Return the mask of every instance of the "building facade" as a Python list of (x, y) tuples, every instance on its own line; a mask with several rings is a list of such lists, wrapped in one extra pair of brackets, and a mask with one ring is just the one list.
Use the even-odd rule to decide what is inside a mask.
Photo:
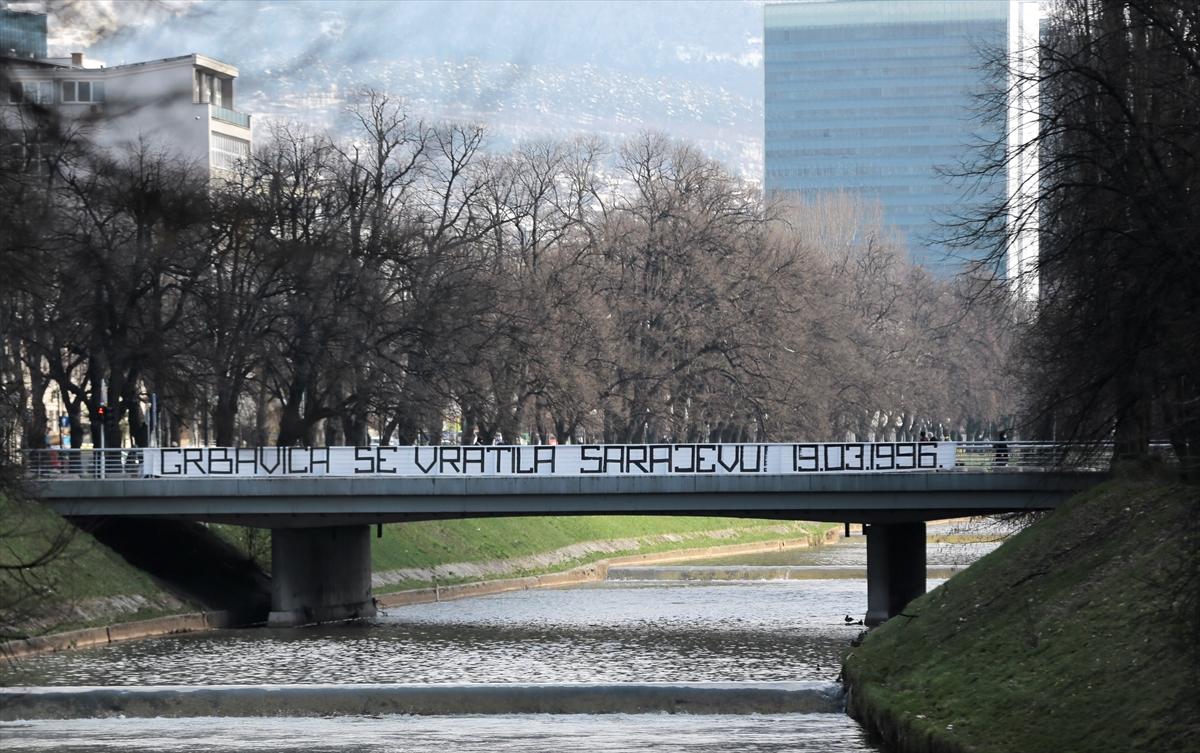
[(804, 0), (765, 6), (764, 53), (765, 85), (764, 186), (770, 196), (793, 194), (802, 199), (833, 192), (850, 192), (879, 203), (885, 222), (902, 233), (915, 261), (947, 276), (961, 270), (973, 251), (953, 248), (945, 242), (956, 217), (969, 214), (972, 205), (995, 202), (1011, 189), (1004, 176), (974, 182), (952, 181), (944, 175), (974, 161), (973, 145), (985, 142), (1005, 143), (1005, 116), (981, 121), (979, 96), (989, 87), (983, 52), (1012, 50), (1011, 20), (1023, 7), (1033, 5), (1035, 33), (1037, 3), (1020, 0)]
[(7, 3), (0, 2), (0, 57), (32, 59), (43, 59), (47, 57), (47, 18), (46, 14), (13, 10), (7, 7)]
[(75, 52), (70, 58), (0, 57), (6, 91), (0, 100), (0, 134), (5, 162), (34, 170), (45, 149), (45, 135), (39, 132), (34, 110), (50, 108), (66, 128), (113, 158), (143, 147), (214, 176), (232, 168), (237, 160), (249, 157), (252, 141), (251, 116), (236, 109), (235, 90), (237, 68), (204, 55), (195, 54), (109, 67)]

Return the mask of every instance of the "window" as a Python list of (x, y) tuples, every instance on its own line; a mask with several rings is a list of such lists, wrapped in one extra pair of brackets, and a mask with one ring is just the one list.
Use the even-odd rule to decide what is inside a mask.
[(50, 168), (48, 158), (51, 152), (50, 147), (43, 143), (44, 134), (40, 134), (36, 131), (5, 130), (0, 132), (0, 164), (7, 170), (28, 174), (47, 174)]
[(62, 81), (62, 103), (79, 103), (100, 102), (104, 101), (104, 83), (87, 81)]
[(213, 168), (228, 170), (233, 170), (238, 162), (246, 160), (250, 157), (250, 146), (249, 142), (216, 132), (211, 132), (211, 163)]
[(15, 82), (10, 86), (9, 97), (9, 104), (53, 104), (55, 87), (53, 81), (42, 81), (40, 82)]

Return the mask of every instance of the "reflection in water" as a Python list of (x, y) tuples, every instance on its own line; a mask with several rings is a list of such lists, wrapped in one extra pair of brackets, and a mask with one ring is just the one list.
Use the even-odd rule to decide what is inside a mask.
[(173, 636), (41, 657), (2, 671), (3, 684), (53, 685), (258, 684), (278, 683), (655, 682), (828, 680), (837, 677), (840, 651), (858, 631), (843, 624), (843, 615), (856, 613), (865, 602), (865, 585), (859, 580), (728, 583), (705, 585), (602, 584), (595, 587), (517, 592), (468, 600), (390, 609), (374, 623), (305, 629), (243, 630)]
[[(390, 609), (373, 623), (286, 630), (242, 630), (167, 637), (41, 657), (0, 668), (0, 685), (97, 685), (357, 683), (566, 683), (579, 682), (832, 681), (838, 674), (841, 651), (860, 629), (844, 625), (844, 615), (860, 616), (867, 605), (864, 580), (844, 579), (702, 583), (622, 582), (577, 588), (518, 592), (451, 602)], [(338, 751), (504, 751), (586, 749), (601, 751), (869, 751), (859, 727), (843, 714), (806, 713), (775, 716), (547, 715), (441, 717), (217, 718), (45, 721), (0, 725), (0, 750), (84, 751), (89, 750), (171, 751), (190, 750)], [(846, 543), (822, 548), (719, 560), (720, 564), (865, 565), (865, 540), (858, 536)], [(994, 544), (930, 544), (929, 564), (966, 564), (995, 546)]]

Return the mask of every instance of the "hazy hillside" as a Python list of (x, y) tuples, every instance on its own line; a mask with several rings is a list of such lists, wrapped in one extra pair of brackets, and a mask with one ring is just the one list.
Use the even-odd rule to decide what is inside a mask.
[[(757, 3), (626, 3), (580, 2), (554, 4), (521, 2), (411, 3), (356, 2), (256, 3), (234, 2), (177, 4), (177, 14), (149, 21), (117, 11), (119, 30), (93, 43), (88, 54), (111, 65), (200, 51), (240, 67), (238, 110), (332, 125), (357, 86), (372, 85), (406, 98), (420, 117), (466, 119), (490, 124), (498, 147), (529, 137), (592, 134), (615, 139), (649, 128), (697, 142), (707, 151), (757, 180), (761, 169), (762, 98), (761, 65), (761, 6)], [(61, 36), (59, 45), (78, 44)]]

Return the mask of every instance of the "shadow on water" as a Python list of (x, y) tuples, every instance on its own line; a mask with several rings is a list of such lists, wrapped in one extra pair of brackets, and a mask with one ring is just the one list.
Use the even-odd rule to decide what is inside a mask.
[[(584, 587), (516, 592), (465, 600), (388, 609), (373, 622), (300, 629), (258, 629), (171, 636), (40, 657), (0, 669), (0, 685), (135, 686), (152, 694), (170, 690), (146, 686), (237, 685), (254, 697), (271, 695), (267, 685), (291, 686), (325, 683), (347, 696), (374, 692), (364, 684), (431, 684), (440, 692), (458, 693), (472, 683), (509, 683), (495, 692), (512, 699), (518, 686), (534, 686), (533, 696), (552, 699), (559, 713), (457, 715), (429, 717), (363, 712), (315, 719), (273, 707), (288, 716), (43, 720), (0, 723), (0, 750), (87, 751), (256, 750), (315, 753), (326, 751), (537, 751), (587, 748), (596, 751), (872, 751), (858, 725), (844, 715), (807, 707), (804, 713), (762, 713), (740, 716), (722, 712), (719, 700), (702, 714), (622, 713), (619, 704), (604, 714), (576, 714), (546, 685), (662, 684), (807, 682), (833, 689), (841, 652), (860, 628), (844, 625), (844, 616), (863, 613), (867, 589), (861, 577), (805, 580), (718, 582), (613, 582)], [(866, 560), (862, 538), (844, 544), (786, 553), (786, 562), (724, 558), (719, 564), (862, 567)], [(930, 564), (964, 564), (992, 547), (986, 544), (930, 545)]]

